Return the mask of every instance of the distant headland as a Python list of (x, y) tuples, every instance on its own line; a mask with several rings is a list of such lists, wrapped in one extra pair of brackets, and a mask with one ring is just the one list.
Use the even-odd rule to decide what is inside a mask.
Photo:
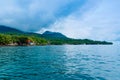
[(9, 26), (0, 25), (0, 46), (25, 46), (29, 45), (27, 46), (32, 45), (62, 45), (66, 44), (81, 45), (110, 45), (114, 44), (112, 42), (102, 41), (98, 41), (87, 39), (75, 39), (69, 38), (62, 34), (58, 32), (53, 32), (47, 31), (42, 34), (34, 33), (24, 32), (13, 28), (7, 27)]

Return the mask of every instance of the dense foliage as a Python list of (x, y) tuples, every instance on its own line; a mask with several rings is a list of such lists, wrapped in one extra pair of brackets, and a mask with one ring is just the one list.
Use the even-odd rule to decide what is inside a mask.
[(73, 45), (82, 44), (88, 44), (86, 45), (93, 44), (112, 44), (112, 43), (104, 41), (96, 41), (88, 39), (73, 39), (69, 38), (62, 34), (58, 32), (53, 32), (47, 31), (43, 33), (42, 36), (44, 38), (48, 40), (49, 40), (50, 44), (51, 44), (55, 45), (53, 44), (57, 45), (68, 44), (75, 44)]
[(61, 44), (74, 44), (75, 45), (80, 44), (84, 45), (82, 44), (86, 45), (90, 45), (103, 44), (113, 44), (111, 42), (101, 41), (95, 41), (87, 39), (51, 39), (49, 40), (50, 44), (60, 45), (59, 44), (63, 45)]
[(63, 38), (52, 38), (54, 37), (50, 38), (51, 37), (47, 38), (43, 38), (39, 36), (33, 35), (29, 36), (31, 35), (20, 35), (6, 34), (0, 34), (0, 45), (50, 45), (48, 44), (56, 45), (71, 44), (77, 45), (78, 44), (87, 44), (85, 45), (93, 44), (91, 45), (98, 44), (113, 44), (111, 42), (101, 41), (95, 41), (87, 39), (77, 39)]
[(42, 34), (33, 33), (25, 32), (9, 27), (1, 25), (0, 26), (0, 34), (1, 32), (0, 37), (0, 45), (50, 45), (48, 44), (56, 45), (71, 44), (77, 45), (78, 44), (88, 44), (86, 45), (93, 44), (112, 44), (111, 42), (101, 41), (95, 41), (87, 39), (73, 39), (69, 38), (62, 34), (58, 32), (53, 32), (47, 31)]
[(45, 40), (45, 39), (33, 36), (17, 35), (12, 35), (4, 34), (0, 34), (0, 45), (43, 45), (48, 44), (47, 40)]
[(0, 34), (0, 45), (6, 45), (11, 43), (12, 41), (12, 37), (10, 35), (6, 35)]

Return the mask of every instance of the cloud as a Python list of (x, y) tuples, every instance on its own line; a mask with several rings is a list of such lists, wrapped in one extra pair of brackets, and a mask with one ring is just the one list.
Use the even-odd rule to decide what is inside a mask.
[(1, 0), (0, 3), (0, 24), (11, 26), (25, 31), (35, 31), (39, 30), (44, 27), (47, 27), (52, 24), (57, 20), (62, 17), (66, 17), (67, 16), (73, 12), (77, 10), (77, 8), (83, 5), (87, 0), (83, 1), (84, 0), (49, 0), (51, 1), (45, 0), (18, 0), (20, 1), (16, 0)]
[(0, 0), (0, 24), (10, 26), (24, 31), (37, 32), (41, 33), (42, 32), (46, 30), (56, 31), (61, 32), (68, 36), (68, 37), (75, 38), (87, 38), (101, 40), (115, 40), (119, 38), (120, 36), (120, 12), (119, 6), (120, 4), (120, 0), (49, 0), (51, 1), (45, 0)]
[(120, 8), (119, 10), (120, 1), (118, 0), (115, 1), (111, 0), (104, 0), (97, 2), (93, 3), (94, 5), (91, 4), (91, 7), (90, 4), (85, 5), (83, 8), (83, 11), (81, 8), (77, 11), (71, 14), (67, 17), (60, 19), (57, 21), (52, 25), (48, 28), (43, 28), (40, 32), (47, 30), (62, 32), (63, 33), (69, 37), (76, 38), (87, 38), (97, 40), (115, 40), (120, 37), (120, 26), (119, 28), (120, 24)]

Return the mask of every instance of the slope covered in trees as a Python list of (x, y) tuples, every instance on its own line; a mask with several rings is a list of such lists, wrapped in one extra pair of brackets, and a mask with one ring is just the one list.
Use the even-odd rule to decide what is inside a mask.
[(101, 41), (97, 41), (86, 39), (73, 39), (69, 38), (62, 34), (58, 32), (53, 32), (47, 31), (42, 34), (32, 33), (25, 32), (12, 28), (5, 26), (0, 26), (0, 45), (52, 45), (50, 44), (54, 45), (58, 45), (69, 44), (75, 44), (73, 45), (82, 44), (87, 44), (85, 45), (94, 44), (112, 44), (111, 42)]
[(101, 44), (113, 44), (111, 42), (101, 41), (95, 41), (87, 39), (72, 39), (68, 38), (64, 39), (52, 39), (54, 38), (50, 39), (51, 38), (47, 39), (34, 36), (30, 36), (20, 35), (14, 35), (0, 34), (0, 45), (22, 45), (20, 46), (25, 45), (56, 45), (71, 44), (77, 45), (80, 44), (84, 44), (88, 45), (92, 44), (90, 45)]
[(24, 32), (10, 27), (2, 25), (0, 25), (0, 33), (24, 33)]
[(48, 44), (48, 41), (42, 38), (37, 37), (33, 36), (29, 36), (19, 35), (20, 36), (16, 35), (12, 35), (0, 34), (0, 45), (22, 45), (20, 46), (25, 45), (44, 45)]

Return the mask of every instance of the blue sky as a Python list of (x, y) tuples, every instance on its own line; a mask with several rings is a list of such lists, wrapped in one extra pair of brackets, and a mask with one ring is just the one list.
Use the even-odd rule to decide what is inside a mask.
[(74, 38), (86, 38), (98, 40), (115, 40), (120, 38), (120, 8), (119, 10), (120, 4), (120, 0), (18, 0), (0, 0), (0, 24), (10, 26), (21, 30), (26, 31), (41, 33), (47, 30), (60, 32), (64, 34), (69, 37)]

